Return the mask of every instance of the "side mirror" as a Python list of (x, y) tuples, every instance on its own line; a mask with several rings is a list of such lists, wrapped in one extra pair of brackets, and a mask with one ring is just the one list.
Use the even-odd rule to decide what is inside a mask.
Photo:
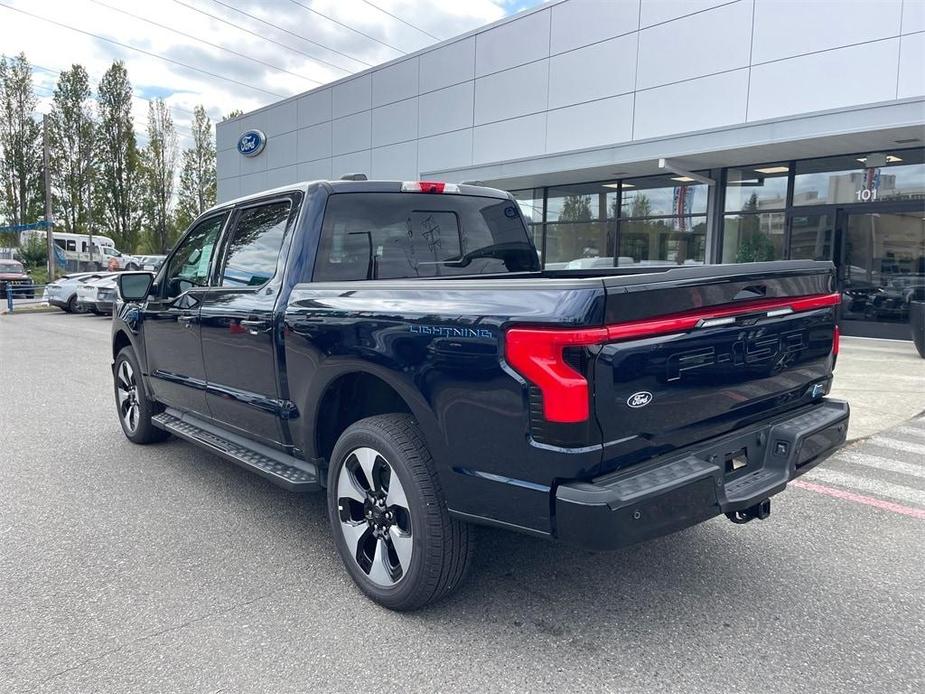
[(117, 276), (117, 284), (120, 296), (123, 301), (144, 301), (149, 296), (153, 283), (154, 275), (149, 272), (124, 272)]

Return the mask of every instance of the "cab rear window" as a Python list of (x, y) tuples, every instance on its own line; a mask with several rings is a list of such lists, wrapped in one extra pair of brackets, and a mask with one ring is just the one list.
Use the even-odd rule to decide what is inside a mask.
[(327, 202), (320, 243), (313, 276), (313, 281), (339, 281), (492, 274), (539, 270), (539, 259), (515, 202), (510, 200), (486, 197), (411, 193), (341, 193), (331, 195)]

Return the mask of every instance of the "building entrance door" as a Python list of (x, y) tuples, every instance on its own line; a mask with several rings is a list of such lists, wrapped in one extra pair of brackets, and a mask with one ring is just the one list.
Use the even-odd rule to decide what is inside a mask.
[(844, 335), (910, 340), (909, 303), (913, 299), (925, 300), (925, 206), (919, 201), (896, 203), (881, 203), (859, 206), (829, 206), (798, 210), (789, 216), (788, 237), (789, 258), (808, 258), (834, 261), (838, 271), (839, 289), (842, 293), (841, 328)]
[(909, 311), (911, 299), (925, 300), (925, 207), (919, 205), (917, 209), (870, 209), (842, 208), (837, 215), (835, 256), (842, 295), (841, 326), (844, 335), (910, 340)]

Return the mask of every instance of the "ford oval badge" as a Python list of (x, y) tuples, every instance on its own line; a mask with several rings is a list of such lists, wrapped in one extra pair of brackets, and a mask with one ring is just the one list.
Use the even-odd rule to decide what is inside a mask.
[(262, 152), (266, 144), (267, 140), (266, 136), (262, 131), (254, 129), (255, 130), (249, 130), (241, 134), (238, 141), (237, 148), (240, 154), (249, 157), (254, 157)]
[(631, 408), (636, 408), (636, 409), (644, 407), (652, 401), (653, 397), (652, 393), (645, 391), (641, 391), (633, 394), (627, 399), (626, 404)]

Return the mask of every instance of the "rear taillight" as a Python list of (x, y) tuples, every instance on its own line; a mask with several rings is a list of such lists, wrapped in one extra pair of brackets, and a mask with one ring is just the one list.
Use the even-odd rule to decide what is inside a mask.
[(586, 421), (589, 417), (589, 394), (588, 383), (584, 375), (575, 370), (565, 359), (564, 350), (569, 347), (591, 346), (606, 341), (608, 334), (606, 328), (569, 330), (521, 329), (515, 328), (507, 331), (505, 357), (509, 365), (542, 392), (544, 416), (548, 422), (573, 423)]
[(459, 186), (455, 184), (436, 181), (407, 181), (402, 183), (402, 192), (417, 192), (438, 194), (447, 193), (459, 193)]

